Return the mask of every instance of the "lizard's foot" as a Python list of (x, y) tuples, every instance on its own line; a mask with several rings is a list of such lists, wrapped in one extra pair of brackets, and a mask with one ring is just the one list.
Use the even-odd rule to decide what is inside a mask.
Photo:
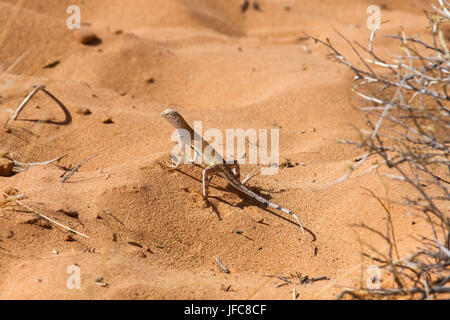
[(178, 168), (181, 163), (183, 163), (184, 158), (185, 158), (183, 154), (180, 158), (178, 158), (173, 154), (171, 154), (170, 159), (171, 159), (173, 164), (169, 165), (168, 168), (169, 166), (168, 170), (174, 170)]
[(179, 164), (179, 159), (173, 154), (170, 155), (170, 160), (172, 161), (172, 165), (168, 165), (173, 168), (175, 168), (178, 164), (179, 166), (178, 162)]
[(175, 169), (169, 164), (166, 162), (158, 161), (155, 163), (159, 164), (162, 169), (166, 171), (171, 171)]
[(197, 160), (193, 159), (188, 159), (186, 162), (189, 164), (195, 164), (196, 162), (195, 161)]
[(174, 155), (171, 155), (170, 159), (173, 160), (171, 161), (176, 163), (171, 163), (166, 161), (162, 162), (163, 161), (157, 161), (158, 165), (159, 164), (163, 170), (168, 171), (172, 171), (178, 168), (179, 165), (177, 159)]
[(267, 167), (266, 165), (265, 167), (259, 170), (256, 170), (255, 172), (247, 174), (246, 178), (243, 179), (241, 183), (244, 185), (251, 179), (261, 174)]
[(169, 164), (165, 169), (165, 170), (170, 171), (176, 170), (179, 166), (175, 165), (173, 165)]

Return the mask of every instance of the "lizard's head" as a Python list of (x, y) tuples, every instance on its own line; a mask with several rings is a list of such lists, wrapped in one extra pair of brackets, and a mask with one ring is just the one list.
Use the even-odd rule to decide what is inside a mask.
[(168, 108), (169, 109), (165, 109), (161, 114), (162, 117), (166, 119), (173, 125), (176, 127), (181, 123), (182, 119), (181, 115), (175, 110)]

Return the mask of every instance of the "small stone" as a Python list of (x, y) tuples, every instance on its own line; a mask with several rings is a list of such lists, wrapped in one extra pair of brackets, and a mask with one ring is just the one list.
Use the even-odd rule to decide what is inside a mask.
[(8, 159), (9, 152), (5, 150), (0, 150), (0, 158), (4, 158)]
[(0, 158), (0, 176), (7, 177), (9, 177), (13, 175), (13, 170), (14, 164), (11, 160), (3, 158)]
[(57, 255), (58, 255), (58, 251), (55, 250), (57, 249), (53, 249), (51, 253)]
[(77, 41), (85, 45), (91, 45), (91, 46), (100, 44), (102, 41), (94, 32), (90, 31), (77, 31), (75, 34)]
[(246, 12), (249, 6), (249, 1), (247, 0), (243, 0), (240, 7), (241, 8), (241, 12), (244, 13)]
[(104, 282), (104, 281), (103, 277), (100, 277), (96, 279), (95, 282), (98, 285), (103, 287), (107, 287), (108, 284)]
[(112, 119), (112, 117), (110, 117), (102, 121), (104, 124), (113, 124), (114, 122)]
[(309, 54), (310, 52), (311, 54), (311, 51), (307, 45), (302, 45), (302, 49), (304, 52)]
[(60, 65), (60, 60), (56, 60), (48, 64), (43, 67), (45, 69), (53, 68), (56, 67), (59, 63)]
[(8, 188), (4, 190), (4, 194), (5, 192), (8, 196), (13, 197), (19, 195), (19, 190), (18, 190), (14, 188)]
[(9, 234), (5, 237), (9, 239), (13, 237), (14, 237), (14, 233), (11, 229), (8, 233)]
[(259, 2), (254, 1), (253, 4), (253, 9), (257, 11), (261, 11), (261, 9), (258, 3)]
[(64, 240), (68, 242), (72, 242), (75, 241), (75, 240), (71, 234), (67, 234)]
[(84, 116), (89, 115), (93, 113), (87, 108), (78, 107), (75, 109), (75, 113), (81, 115), (86, 115)]
[(45, 229), (52, 229), (52, 227), (49, 221), (42, 219), (38, 219), (37, 224), (39, 226)]
[(280, 168), (291, 168), (295, 166), (296, 165), (292, 164), (291, 160), (287, 158), (285, 158), (284, 162), (280, 164)]
[(18, 224), (31, 224), (29, 225), (37, 224), (38, 222), (38, 218), (34, 217), (27, 216), (23, 215), (19, 216), (20, 215), (16, 216), (16, 219), (15, 219)]
[(62, 213), (67, 216), (73, 218), (77, 219), (79, 217), (79, 213), (75, 211), (71, 211), (66, 209), (60, 209), (56, 212)]
[(136, 242), (132, 241), (128, 241), (128, 244), (134, 246), (142, 248), (144, 247), (140, 244)]
[(147, 83), (152, 84), (155, 82), (155, 79), (152, 77), (148, 78), (146, 80)]

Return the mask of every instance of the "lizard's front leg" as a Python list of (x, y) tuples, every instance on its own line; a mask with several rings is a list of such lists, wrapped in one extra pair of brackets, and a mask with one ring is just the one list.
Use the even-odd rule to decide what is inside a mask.
[(215, 164), (209, 166), (203, 170), (202, 180), (203, 182), (203, 196), (206, 200), (207, 196), (208, 198), (207, 191), (209, 184), (209, 176), (216, 174), (222, 171), (223, 165), (224, 164)]
[[(171, 158), (171, 160), (176, 163), (175, 164), (170, 166), (171, 169), (175, 169), (178, 168), (179, 165), (184, 162), (186, 154), (185, 147), (185, 145), (184, 140), (180, 139), (181, 147), (181, 154), (179, 158), (177, 159), (176, 158), (172, 153)], [(176, 160), (176, 162), (175, 162), (173, 158), (175, 158)]]

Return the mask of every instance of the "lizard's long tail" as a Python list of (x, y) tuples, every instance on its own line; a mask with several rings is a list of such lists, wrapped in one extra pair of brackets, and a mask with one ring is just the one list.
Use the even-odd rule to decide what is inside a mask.
[(223, 177), (236, 189), (246, 194), (256, 200), (266, 205), (279, 210), (283, 212), (287, 213), (294, 217), (297, 221), (301, 229), (303, 234), (304, 234), (304, 229), (302, 224), (296, 214), (289, 210), (271, 202), (265, 199), (251, 190), (249, 189), (241, 183), (236, 183), (239, 181), (233, 181), (236, 179), (231, 179), (227, 174), (223, 174)]

